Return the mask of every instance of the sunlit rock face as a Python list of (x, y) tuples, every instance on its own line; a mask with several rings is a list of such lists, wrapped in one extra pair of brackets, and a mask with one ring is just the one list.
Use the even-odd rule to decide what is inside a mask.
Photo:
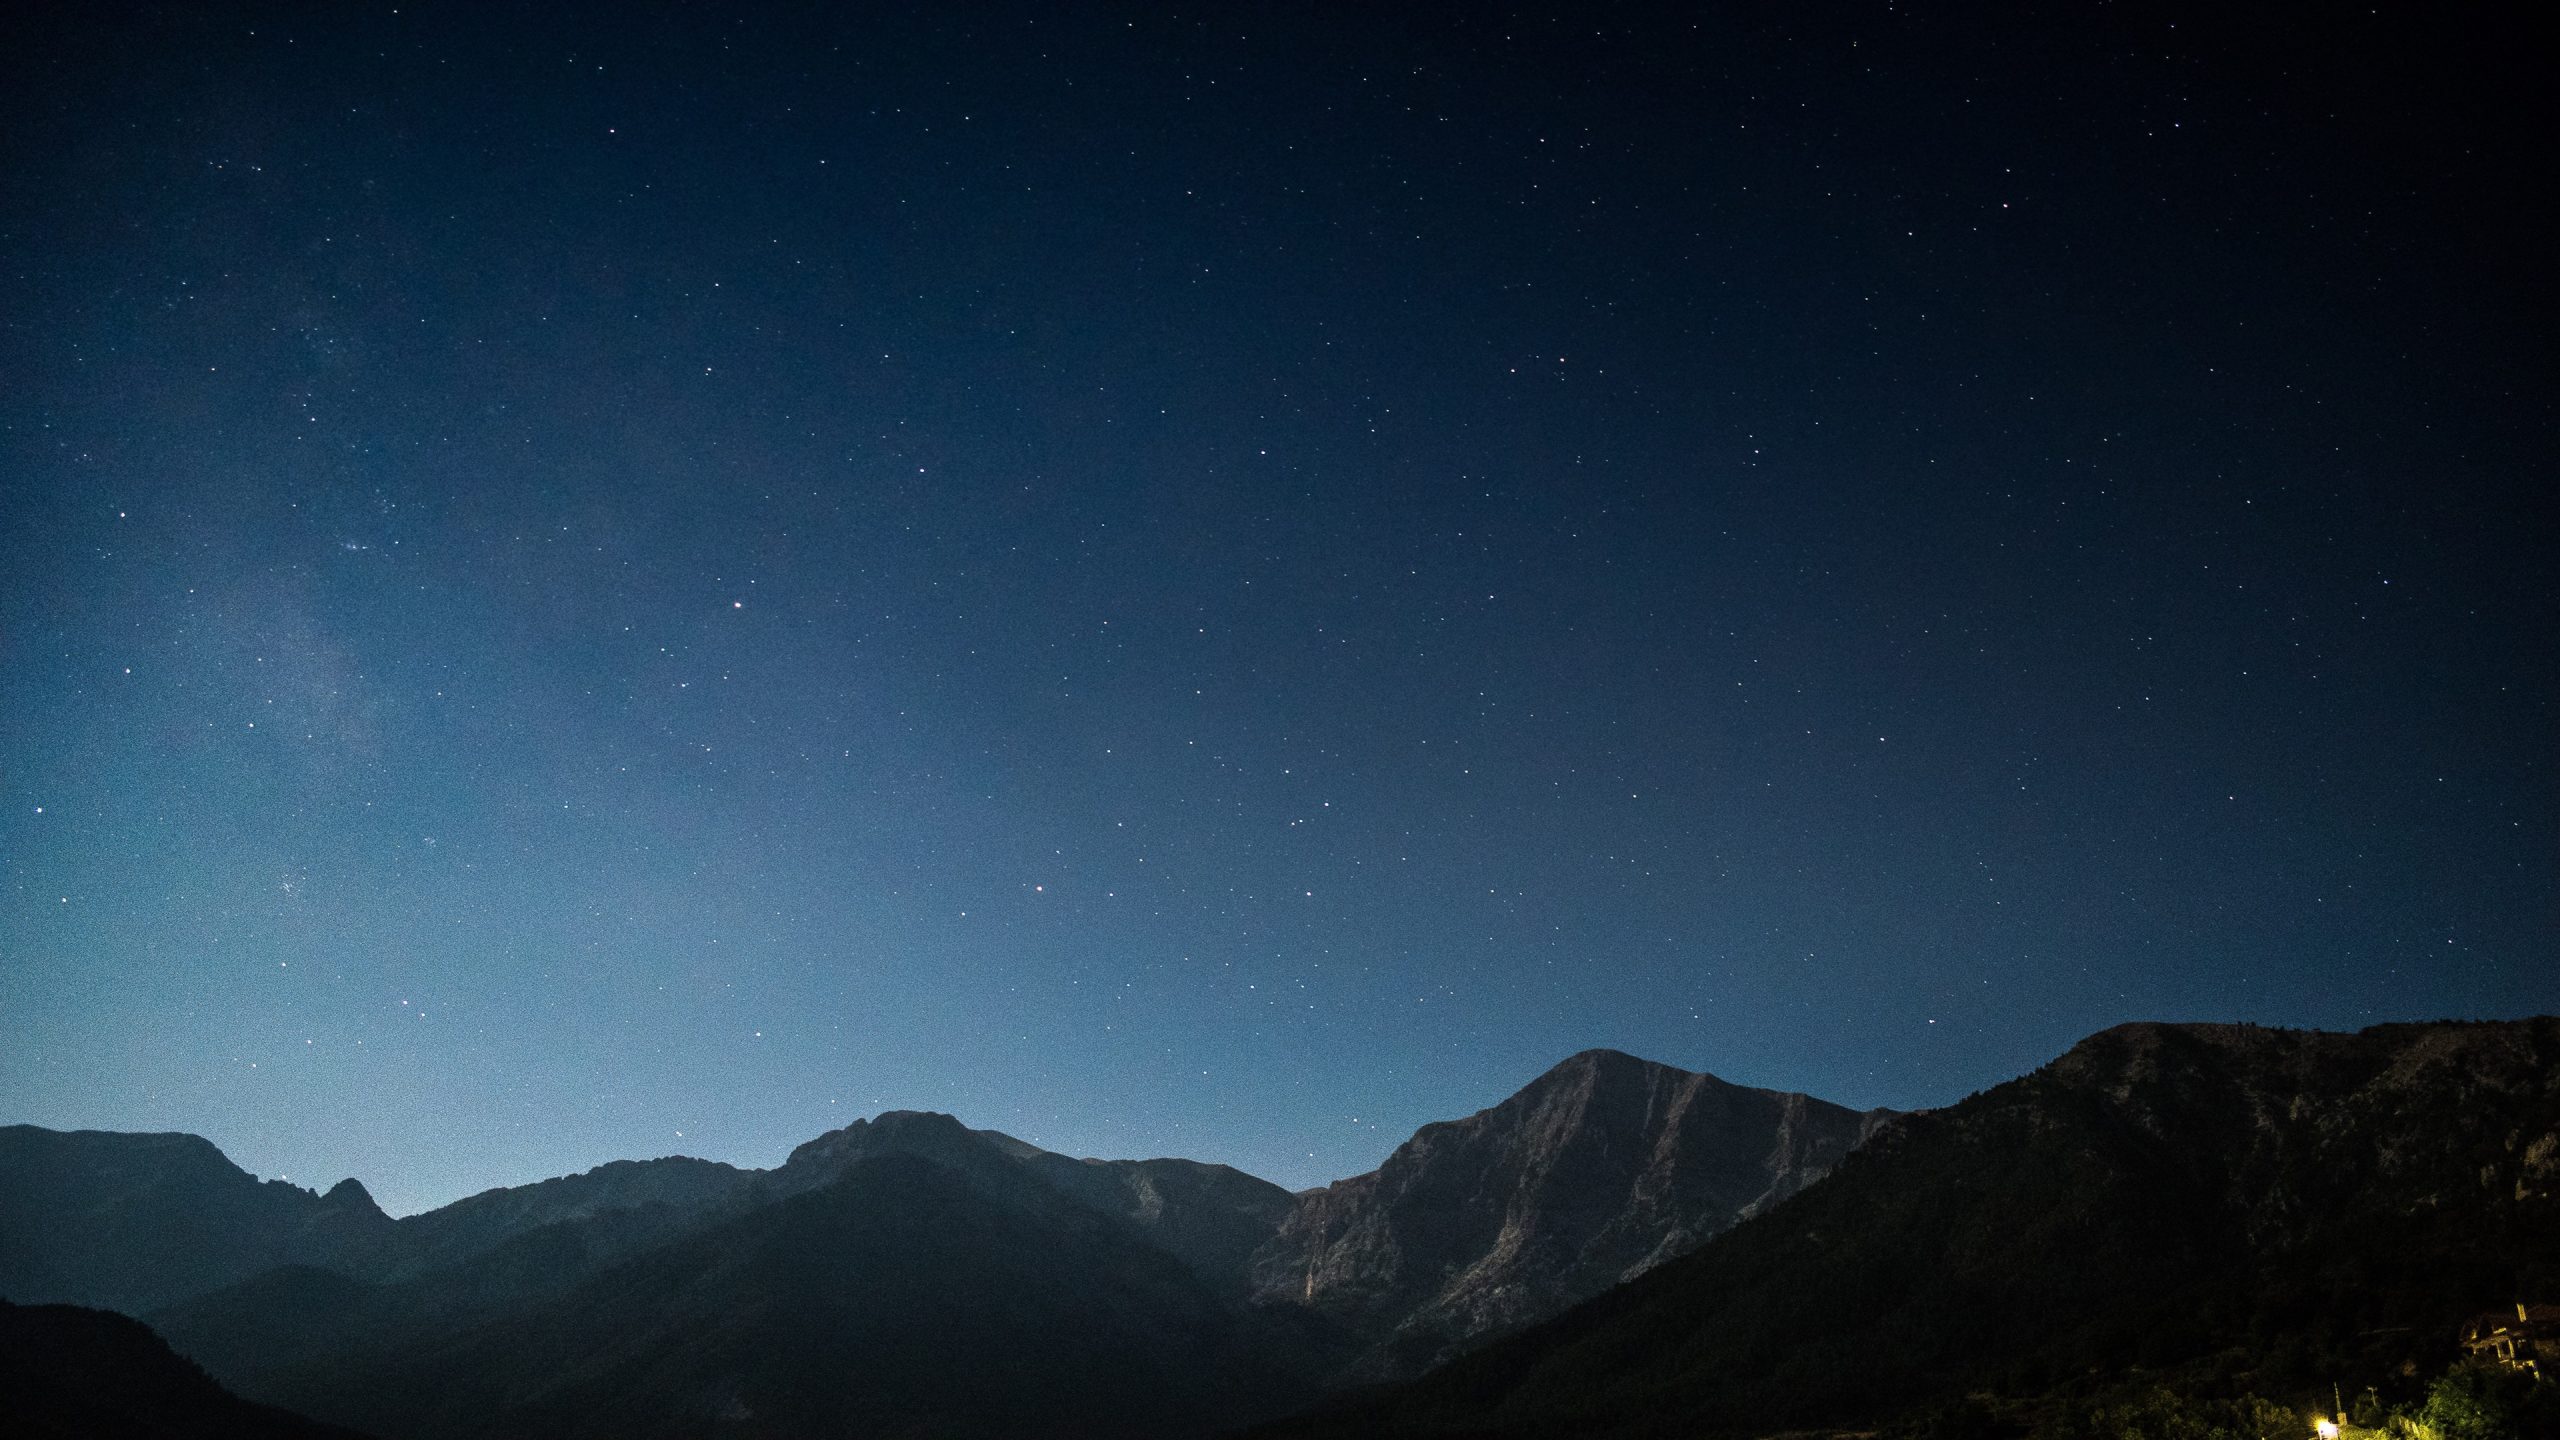
[(1375, 1346), (1356, 1367), (1365, 1377), (1413, 1373), (1474, 1340), (1536, 1321), (1670, 1258), (1791, 1195), (1819, 1177), (1892, 1115), (1889, 1111), (1858, 1112), (1803, 1095), (1752, 1089), (1605, 1049), (1573, 1056), (1506, 1101), (1468, 1118), (1424, 1127), (1374, 1172), (1305, 1194), (1252, 1261), (1251, 1286), (1265, 1303), (1304, 1305), (1367, 1336)]

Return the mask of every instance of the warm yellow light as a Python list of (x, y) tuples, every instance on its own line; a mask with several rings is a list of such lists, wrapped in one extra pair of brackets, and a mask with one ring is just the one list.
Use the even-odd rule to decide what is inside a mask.
[(2317, 1418), (2314, 1423), (2315, 1434), (2322, 1440), (2336, 1440), (2340, 1433), (2340, 1427), (2334, 1420), (2327, 1418)]

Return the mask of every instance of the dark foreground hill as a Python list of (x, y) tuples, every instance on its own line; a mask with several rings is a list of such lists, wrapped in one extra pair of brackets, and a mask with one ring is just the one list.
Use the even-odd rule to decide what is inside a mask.
[(2269, 1394), (2444, 1363), (2465, 1315), (2517, 1297), (2560, 1293), (2560, 1019), (2394, 1026), (2347, 1036), (2205, 1025), (2130, 1025), (2098, 1034), (2042, 1069), (1945, 1110), (1906, 1117), (1790, 1202), (1546, 1325), (1453, 1362), (1422, 1381), (1270, 1435), (1719, 1436), (1872, 1424), (1975, 1392), (2034, 1396), (2135, 1369)]
[(177, 1355), (145, 1325), (121, 1314), (68, 1306), (19, 1306), (0, 1300), (0, 1432), (24, 1440), (363, 1440), (356, 1433), (316, 1423), (271, 1407), (249, 1403), (221, 1388), (194, 1364)]

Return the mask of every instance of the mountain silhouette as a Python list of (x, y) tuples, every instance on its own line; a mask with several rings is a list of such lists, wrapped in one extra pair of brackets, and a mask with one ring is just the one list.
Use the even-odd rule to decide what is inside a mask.
[[(467, 1433), (475, 1404), (533, 1425), (523, 1377), (494, 1393), (472, 1377), (518, 1347), (559, 1357), (583, 1345), (621, 1344), (636, 1376), (683, 1373), (676, 1334), (742, 1333), (761, 1323), (830, 1334), (844, 1312), (749, 1266), (716, 1291), (652, 1289), (634, 1279), (671, 1260), (759, 1242), (767, 1230), (859, 1175), (867, 1225), (973, 1221), (991, 1233), (1064, 1228), (1086, 1240), (1042, 1252), (1093, 1267), (1078, 1284), (1131, 1298), (1104, 1318), (1076, 1319), (1118, 1366), (1185, 1378), (1150, 1381), (1133, 1400), (1108, 1375), (1053, 1391), (1052, 1431), (1192, 1430), (1272, 1413), (1346, 1381), (1413, 1373), (1473, 1339), (1531, 1322), (1658, 1262), (1808, 1184), (1881, 1118), (1597, 1050), (1570, 1058), (1491, 1110), (1419, 1131), (1375, 1173), (1297, 1196), (1232, 1168), (1179, 1159), (1077, 1160), (931, 1112), (891, 1111), (812, 1139), (770, 1171), (672, 1156), (485, 1192), (417, 1217), (372, 1219), (351, 1243), (323, 1215), (359, 1208), (353, 1181), (323, 1195), (249, 1177), (191, 1137), (82, 1136), (74, 1146), (24, 1145), (38, 1161), (71, 1154), (70, 1173), (24, 1179), (31, 1228), (44, 1229), (48, 1202), (84, 1240), (52, 1263), (95, 1293), (149, 1296), (152, 1287), (123, 1285), (135, 1236), (117, 1227), (121, 1178), (172, 1147), (188, 1162), (149, 1190), (162, 1210), (184, 1210), (187, 1185), (212, 1198), (195, 1224), (174, 1232), (209, 1257), (162, 1277), (162, 1289), (188, 1292), (146, 1311), (173, 1343), (241, 1392), (398, 1436)], [(969, 1345), (956, 1343), (899, 1371), (917, 1392), (978, 1396)], [(1001, 1332), (1013, 1300), (969, 1289), (987, 1276), (962, 1266), (940, 1292)], [(1017, 1423), (991, 1392), (930, 1420), (943, 1428)], [(747, 1410), (783, 1415), (788, 1385), (760, 1371)], [(691, 1391), (650, 1395), (671, 1414), (705, 1414)], [(582, 1398), (559, 1401), (578, 1414), (630, 1415)], [(976, 1209), (942, 1205), (957, 1184)]]
[(0, 1295), (25, 1303), (58, 1302), (137, 1313), (289, 1263), (316, 1264), (347, 1273), (373, 1273), (387, 1262), (398, 1226), (376, 1206), (361, 1184), (347, 1180), (324, 1195), (280, 1181), (261, 1182), (230, 1162), (212, 1143), (194, 1135), (54, 1131), (26, 1125), (0, 1126)]
[(402, 1437), (511, 1433), (569, 1437), (723, 1435), (1139, 1436), (1189, 1434), (1304, 1403), (1337, 1358), (1317, 1326), (1236, 1306), (1171, 1255), (1133, 1238), (1127, 1227), (1024, 1174), (973, 1173), (909, 1152), (854, 1159), (833, 1179), (601, 1270), (558, 1294), (420, 1344), (268, 1370), (261, 1393), (292, 1397), (313, 1412)]
[(1885, 1423), (1974, 1394), (2034, 1398), (2129, 1372), (2275, 1389), (2442, 1364), (2465, 1316), (2560, 1289), (2560, 1019), (2384, 1026), (2350, 1036), (2215, 1025), (2130, 1025), (2099, 1033), (2036, 1072), (1937, 1111), (1860, 1112), (1599, 1050), (1573, 1056), (1482, 1113), (1422, 1128), (1374, 1172), (1294, 1196), (1234, 1169), (1183, 1160), (1075, 1160), (944, 1115), (896, 1110), (816, 1137), (769, 1171), (672, 1156), (502, 1189), (394, 1222), (351, 1181), (322, 1194), (245, 1175), (197, 1138), (0, 1130), (0, 1287), (19, 1300), (108, 1293), (142, 1305), (171, 1344), (242, 1396), (403, 1440), (484, 1434), (1201, 1434), (1337, 1396), (1272, 1435), (1733, 1435)]

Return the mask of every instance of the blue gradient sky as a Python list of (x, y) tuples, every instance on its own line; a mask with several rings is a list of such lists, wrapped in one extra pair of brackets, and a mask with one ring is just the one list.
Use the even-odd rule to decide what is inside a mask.
[(619, 1158), (681, 1152), (764, 1166), (817, 1132), (884, 1108), (939, 1108), (1070, 1153), (1197, 1156), (1301, 1187), (1369, 1168), (1418, 1124), (1488, 1105), (1570, 1051), (1600, 1045), (1859, 1106), (1945, 1103), (2133, 1017), (2325, 1026), (2550, 1010), (2556, 998), (2551, 337), (2531, 324), (2534, 103), (2496, 84), (2498, 39), (2392, 5), (2309, 41), (2170, 6), (2088, 20), (1791, 7), (1444, 16), (1030, 7), (493, 12), (413, 4), (23, 16), (7, 53), (0, 477), (0, 1121), (205, 1133), (259, 1174), (364, 1179), (396, 1211)]

